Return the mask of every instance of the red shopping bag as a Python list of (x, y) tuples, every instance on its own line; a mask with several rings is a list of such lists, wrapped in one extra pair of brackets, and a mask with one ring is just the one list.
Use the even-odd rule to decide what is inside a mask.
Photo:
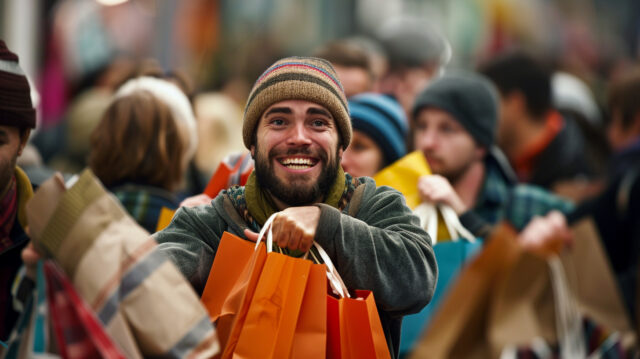
[(367, 290), (355, 290), (355, 298), (335, 298), (331, 295), (327, 295), (328, 327), (327, 350), (328, 358), (391, 358), (372, 292)]
[(125, 358), (106, 333), (102, 325), (90, 308), (78, 294), (65, 274), (51, 261), (46, 261), (44, 267), (48, 302), (52, 325), (59, 351), (63, 358)]
[(390, 358), (390, 354), (372, 291), (366, 290), (355, 290), (355, 296), (351, 297), (346, 287), (325, 251), (318, 244), (314, 243), (327, 267), (327, 275), (334, 294), (338, 295), (338, 299), (331, 294), (327, 294), (327, 357), (336, 359), (361, 358)]

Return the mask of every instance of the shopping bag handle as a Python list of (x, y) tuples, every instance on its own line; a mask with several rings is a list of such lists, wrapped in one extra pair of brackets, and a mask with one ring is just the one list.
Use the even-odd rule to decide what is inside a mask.
[[(314, 240), (313, 245), (317, 250), (323, 261), (326, 267), (326, 274), (330, 284), (334, 293), (342, 298), (349, 298), (350, 296), (348, 291), (341, 277), (337, 271), (326, 251)], [(254, 249), (256, 251), (266, 234), (266, 239), (265, 241), (268, 253), (273, 251), (273, 241), (272, 224), (278, 213), (275, 213), (269, 217), (261, 229), (258, 236)], [(305, 260), (309, 254), (309, 250), (304, 256)]]
[(321, 257), (326, 267), (326, 274), (333, 292), (341, 298), (351, 298), (347, 288), (337, 270), (325, 250), (314, 240), (313, 245), (316, 249)]
[(437, 244), (437, 228), (438, 222), (437, 212), (439, 209), (449, 233), (452, 237), (452, 241), (457, 241), (460, 237), (472, 243), (476, 241), (475, 236), (461, 224), (457, 215), (453, 209), (449, 206), (444, 204), (436, 204), (424, 202), (414, 209), (414, 213), (419, 217), (421, 227), (426, 230), (430, 237), (433, 245)]
[(267, 249), (267, 253), (274, 251), (273, 250), (273, 244), (272, 223), (278, 213), (274, 213), (274, 214), (270, 216), (262, 227), (259, 233), (258, 238), (255, 245), (254, 250), (257, 250), (266, 233), (267, 237), (265, 241)]
[(561, 357), (565, 358), (587, 358), (586, 344), (582, 332), (582, 323), (573, 294), (567, 284), (567, 280), (563, 264), (557, 255), (547, 259), (550, 270), (550, 276), (554, 297), (556, 320), (557, 335), (560, 343)]

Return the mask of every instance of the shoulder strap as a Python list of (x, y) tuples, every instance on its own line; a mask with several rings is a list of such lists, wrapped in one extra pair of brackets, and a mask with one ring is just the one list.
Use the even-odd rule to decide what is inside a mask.
[(360, 208), (364, 192), (366, 187), (366, 183), (364, 183), (357, 186), (354, 191), (350, 201), (349, 206), (348, 212), (349, 216), (354, 217), (356, 216)]

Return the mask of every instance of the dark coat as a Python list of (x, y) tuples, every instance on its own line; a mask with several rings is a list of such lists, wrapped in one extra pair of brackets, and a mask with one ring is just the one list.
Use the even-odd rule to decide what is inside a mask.
[(582, 203), (569, 218), (570, 222), (583, 217), (592, 216), (595, 221), (605, 249), (609, 258), (631, 316), (635, 318), (635, 303), (640, 247), (640, 138), (635, 143), (624, 151), (618, 154), (612, 159), (611, 178), (607, 187), (598, 197)]

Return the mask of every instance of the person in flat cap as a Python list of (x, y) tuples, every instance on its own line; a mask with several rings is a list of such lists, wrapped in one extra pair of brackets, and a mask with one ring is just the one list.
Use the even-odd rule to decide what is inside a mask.
[(401, 16), (388, 19), (383, 23), (377, 33), (377, 37), (387, 55), (388, 65), (387, 71), (380, 80), (380, 91), (393, 97), (401, 104), (408, 117), (416, 97), (427, 84), (440, 76), (451, 58), (452, 52), (448, 39), (430, 22), (424, 19), (411, 16)]
[[(463, 225), (478, 237), (486, 238), (494, 225), (503, 220), (509, 221), (518, 231), (523, 231), (535, 216), (544, 216), (555, 210), (552, 222), (556, 224), (562, 222), (559, 217), (573, 209), (571, 204), (539, 187), (517, 183), (516, 179), (503, 154), (494, 146), (496, 134), (499, 108), (497, 91), (492, 83), (482, 75), (471, 72), (455, 72), (446, 74), (426, 87), (417, 97), (413, 107), (412, 118), (414, 128), (413, 141), (415, 148), (423, 152), (433, 174), (421, 177), (418, 183), (418, 188), (423, 200), (434, 203), (444, 203), (452, 207), (458, 215)], [(541, 234), (534, 231), (526, 233)], [(450, 239), (445, 237), (437, 241)]]
[[(255, 160), (255, 169), (244, 187), (233, 187), (222, 192), (207, 205), (190, 208), (180, 207), (169, 227), (153, 235), (161, 249), (170, 256), (198, 293), (202, 293), (223, 232), (227, 231), (249, 240), (256, 240), (258, 232), (269, 218), (275, 214), (272, 227), (276, 251), (293, 256), (301, 256), (310, 249), (314, 240), (326, 251), (349, 289), (367, 289), (373, 291), (391, 355), (397, 357), (402, 316), (417, 312), (427, 304), (432, 296), (437, 275), (437, 268), (428, 235), (421, 227), (400, 193), (388, 187), (377, 187), (372, 178), (352, 176), (344, 172), (340, 164), (343, 153), (351, 142), (352, 130), (347, 101), (342, 87), (331, 64), (325, 60), (309, 57), (289, 57), (277, 61), (258, 78), (250, 93), (244, 113), (243, 142)], [(317, 258), (315, 247), (308, 258)]]
[(0, 340), (6, 341), (19, 315), (13, 308), (11, 290), (12, 283), (22, 263), (21, 252), (29, 241), (25, 233), (26, 217), (24, 210), (25, 203), (30, 199), (33, 193), (32, 186), (25, 172), (16, 165), (17, 159), (21, 154), (28, 140), (31, 130), (36, 126), (36, 113), (31, 100), (31, 92), (29, 83), (25, 74), (19, 65), (19, 59), (17, 55), (9, 50), (4, 41), (0, 39)]

